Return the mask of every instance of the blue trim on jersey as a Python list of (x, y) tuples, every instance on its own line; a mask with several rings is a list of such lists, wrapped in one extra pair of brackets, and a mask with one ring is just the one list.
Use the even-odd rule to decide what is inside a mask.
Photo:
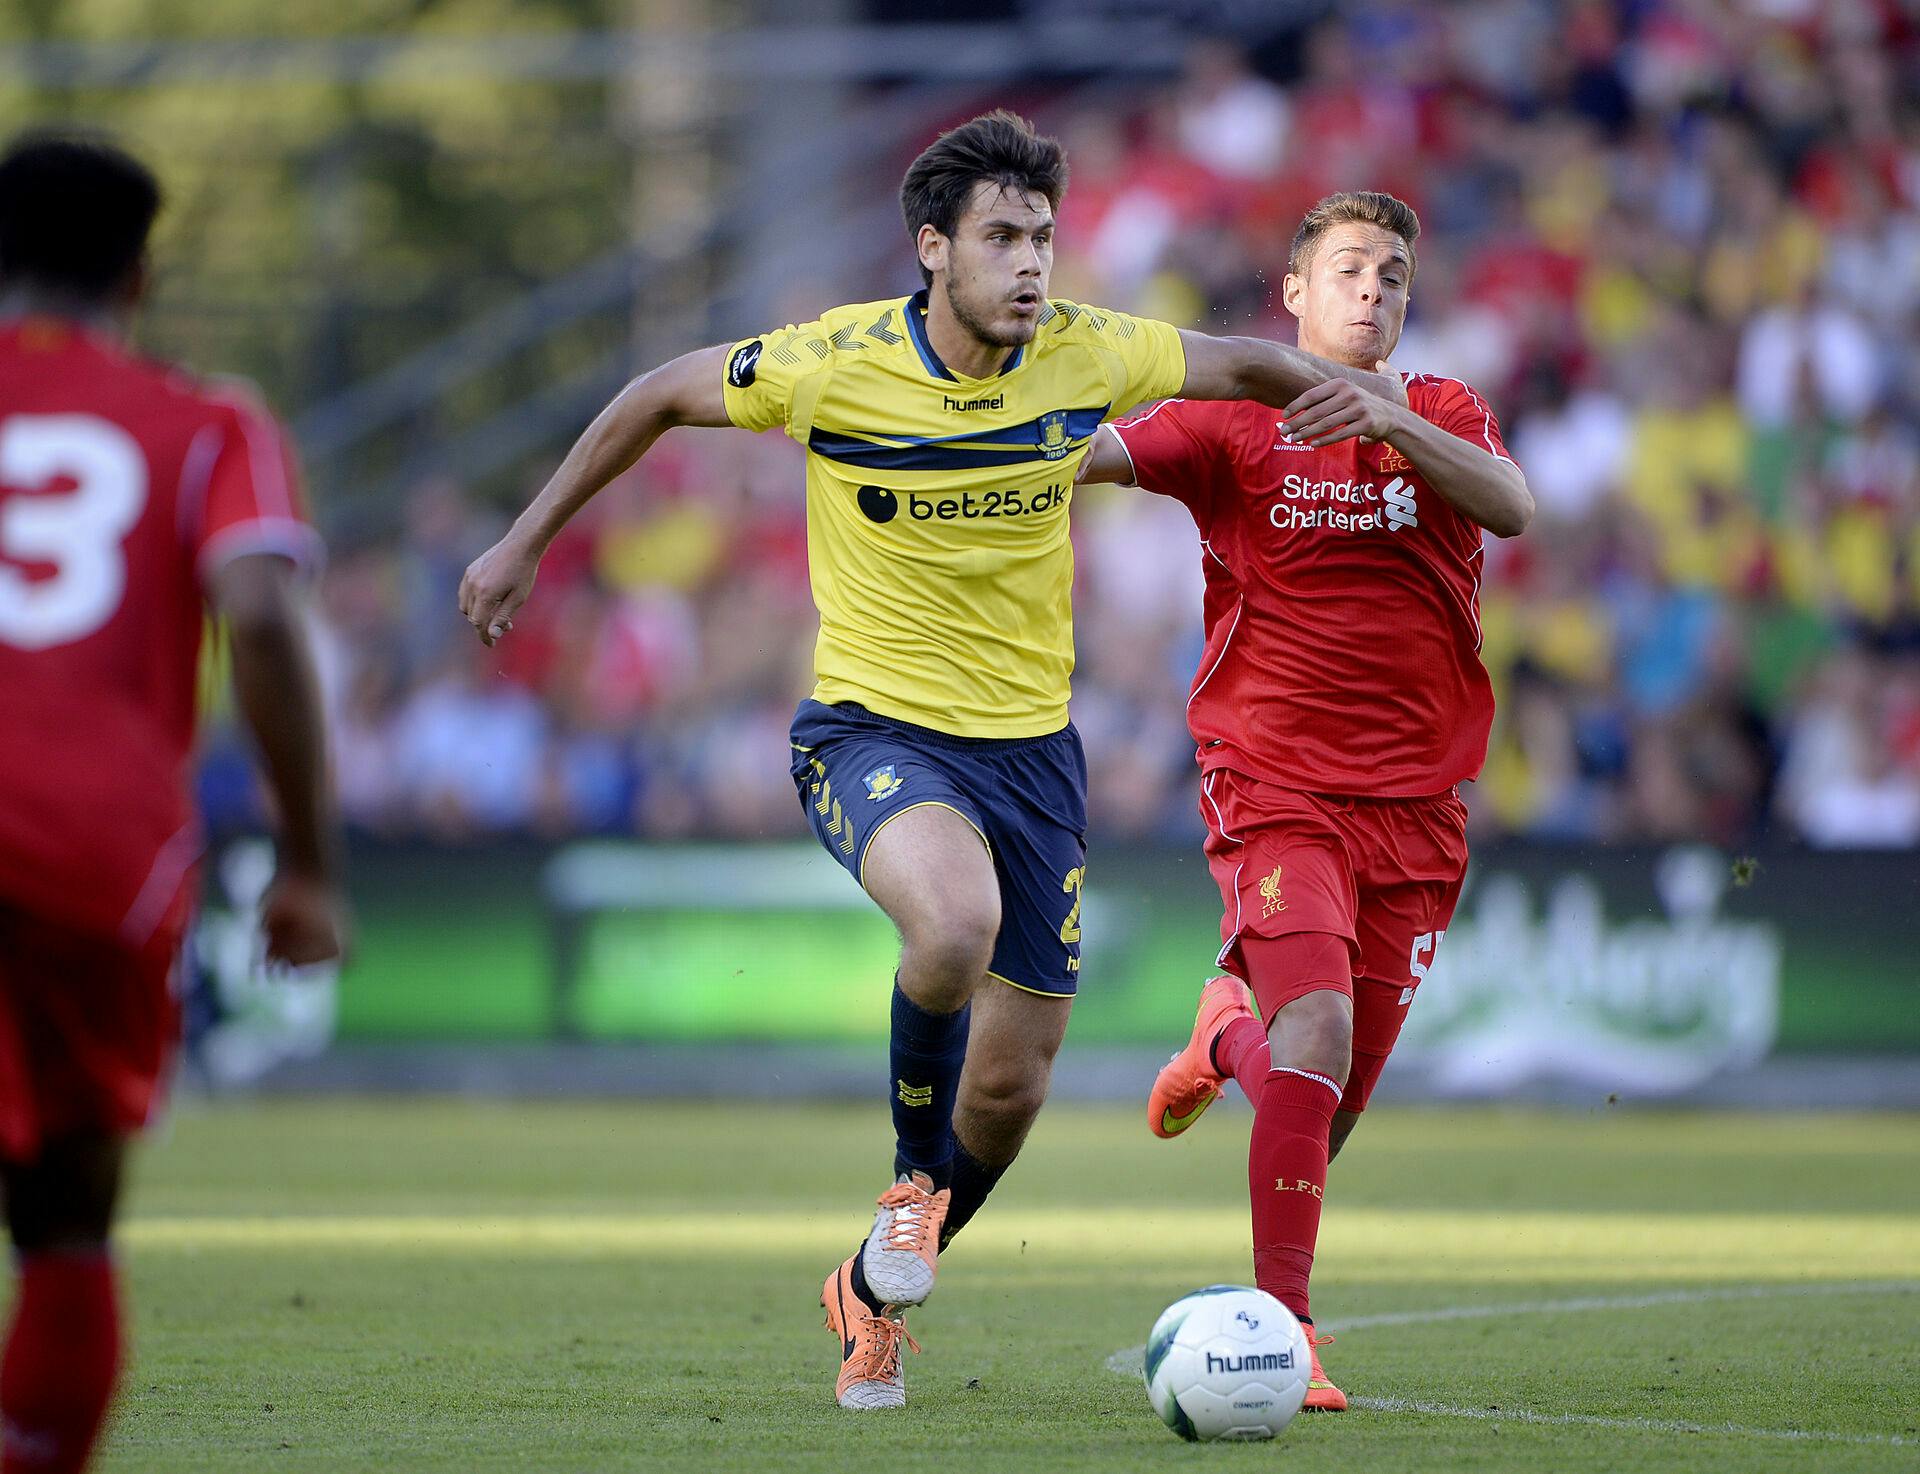
[(926, 335), (924, 318), (929, 298), (929, 289), (922, 289), (909, 299), (903, 312), (911, 339), (928, 373), (933, 377), (956, 382), (955, 377), (933, 349)]
[[(890, 436), (858, 432), (831, 432), (815, 428), (809, 436), (808, 449), (829, 459), (864, 468), (938, 470), (1007, 466), (1045, 460), (1040, 440), (1042, 416), (1020, 424), (938, 437)], [(1053, 412), (1064, 416), (1067, 444), (1053, 459), (1061, 459), (1083, 445), (1105, 419), (1110, 406)]]
[[(828, 436), (816, 430), (807, 444), (810, 451), (845, 465), (868, 469), (899, 470), (959, 470), (1017, 466), (1044, 460), (1036, 448), (965, 448), (936, 444), (901, 447), (881, 446), (844, 437)], [(1069, 445), (1060, 458), (1086, 443), (1082, 441)]]
[[(923, 288), (906, 301), (902, 314), (906, 322), (910, 337), (924, 365), (932, 377), (958, 383), (957, 376), (947, 367), (932, 346), (926, 332), (924, 319), (929, 303), (929, 289)], [(1003, 376), (1017, 368), (1023, 360), (1025, 344), (1017, 346), (996, 376)]]
[[(812, 441), (846, 445), (853, 449), (874, 448), (899, 449), (930, 446), (1037, 449), (1042, 416), (1014, 425), (985, 428), (944, 436), (917, 436), (866, 431), (812, 432)], [(1064, 415), (1064, 427), (1068, 440), (1077, 442), (1091, 436), (1106, 419), (1111, 406), (1079, 408), (1056, 412)]]

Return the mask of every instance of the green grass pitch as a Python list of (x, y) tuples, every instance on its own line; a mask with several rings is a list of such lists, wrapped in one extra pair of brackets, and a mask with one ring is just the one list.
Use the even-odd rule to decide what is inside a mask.
[(1332, 1373), (1362, 1405), (1342, 1416), (1301, 1417), (1276, 1445), (1185, 1446), (1167, 1433), (1124, 1368), (1160, 1308), (1192, 1286), (1247, 1279), (1243, 1111), (1218, 1110), (1177, 1143), (1151, 1139), (1137, 1110), (1051, 1107), (995, 1200), (944, 1262), (937, 1296), (910, 1321), (926, 1352), (908, 1358), (905, 1413), (843, 1414), (831, 1404), (836, 1341), (819, 1326), (818, 1283), (862, 1233), (888, 1161), (887, 1117), (876, 1107), (487, 1104), (393, 1100), (187, 1107), (143, 1151), (121, 1241), (134, 1304), (134, 1354), (103, 1462), (107, 1471), (799, 1470), (1102, 1471), (1269, 1468), (1339, 1472), (1920, 1469), (1920, 1125), (1915, 1119), (1378, 1109), (1333, 1169), (1315, 1291)]

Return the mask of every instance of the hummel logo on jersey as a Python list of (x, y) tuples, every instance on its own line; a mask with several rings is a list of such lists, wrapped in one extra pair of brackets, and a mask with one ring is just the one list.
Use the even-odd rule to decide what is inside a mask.
[(1382, 490), (1382, 498), (1385, 503), (1385, 516), (1390, 531), (1396, 531), (1403, 527), (1418, 525), (1415, 491), (1402, 478), (1396, 477)]
[(744, 389), (755, 383), (757, 364), (765, 345), (763, 340), (755, 339), (740, 346), (733, 354), (728, 364), (727, 377), (732, 387)]

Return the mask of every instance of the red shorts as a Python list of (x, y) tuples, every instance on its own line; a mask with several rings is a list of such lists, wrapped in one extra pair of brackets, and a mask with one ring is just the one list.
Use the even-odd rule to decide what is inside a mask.
[(0, 1159), (25, 1163), (37, 1158), (44, 1141), (83, 1130), (128, 1134), (146, 1124), (172, 1058), (179, 1032), (179, 1007), (173, 984), (178, 935), (168, 934), (140, 951), (0, 906)]
[[(1373, 1077), (1393, 1046), (1416, 990), (1431, 965), (1460, 895), (1468, 858), (1465, 806), (1453, 791), (1422, 798), (1377, 799), (1305, 793), (1219, 768), (1204, 777), (1201, 807), (1208, 829), (1205, 850), (1224, 903), (1219, 966), (1250, 983), (1240, 944), (1247, 937), (1276, 938), (1307, 932), (1337, 935), (1348, 943), (1354, 1011), (1355, 1079), (1343, 1108), (1362, 1109)], [(1302, 993), (1330, 985), (1326, 979), (1302, 977), (1289, 992), (1262, 978), (1259, 998), (1267, 1016)]]

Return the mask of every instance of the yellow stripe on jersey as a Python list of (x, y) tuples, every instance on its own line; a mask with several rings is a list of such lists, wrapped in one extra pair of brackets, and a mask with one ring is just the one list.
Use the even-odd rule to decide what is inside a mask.
[(924, 291), (913, 298), (836, 308), (811, 322), (743, 341), (728, 356), (724, 400), (732, 423), (755, 431), (780, 426), (807, 448), (809, 554), (813, 595), (821, 617), (814, 698), (827, 703), (854, 701), (880, 713), (964, 737), (1017, 737), (1047, 734), (1065, 725), (1073, 659), (1069, 509), (1077, 467), (1100, 423), (1182, 388), (1186, 363), (1177, 331), (1166, 324), (1055, 299), (1043, 309), (1034, 338), (989, 380), (958, 376), (941, 361), (926, 338)]

